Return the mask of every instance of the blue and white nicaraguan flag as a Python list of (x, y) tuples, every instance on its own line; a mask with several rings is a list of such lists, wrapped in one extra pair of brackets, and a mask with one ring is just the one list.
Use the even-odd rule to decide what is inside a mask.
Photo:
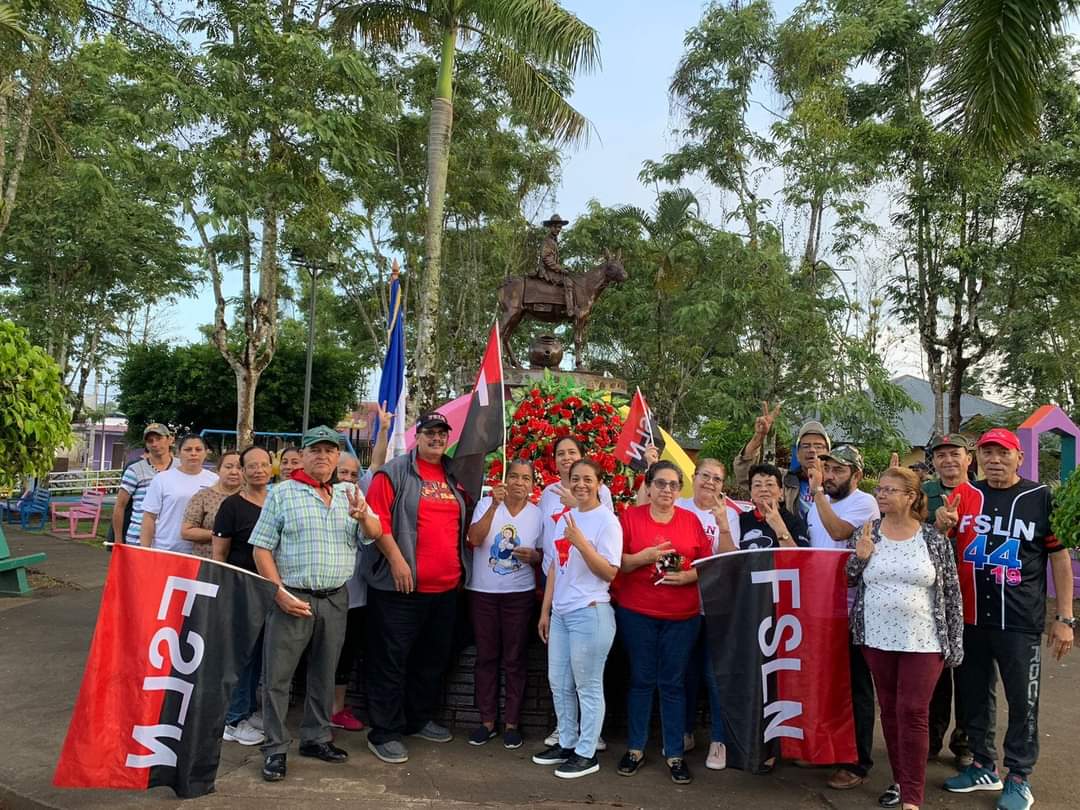
[[(387, 451), (387, 460), (406, 452), (405, 434), (406, 426), (406, 402), (408, 393), (406, 380), (404, 319), (402, 295), (398, 264), (395, 259), (392, 269), (387, 324), (387, 350), (380, 378), (378, 401), (393, 412)], [(380, 427), (377, 423), (375, 437)]]

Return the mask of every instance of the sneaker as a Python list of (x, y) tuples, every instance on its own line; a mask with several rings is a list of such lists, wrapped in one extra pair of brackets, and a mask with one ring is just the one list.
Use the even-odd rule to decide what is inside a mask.
[(696, 739), (692, 733), (683, 733), (684, 754), (691, 751), (696, 747)]
[(901, 801), (899, 785), (894, 783), (887, 788), (878, 798), (878, 805), (884, 808), (894, 808), (899, 806)]
[(617, 766), (617, 773), (622, 776), (633, 776), (640, 768), (644, 761), (644, 756), (631, 751), (627, 751), (620, 760)]
[(375, 744), (369, 739), (367, 744), (369, 749), (378, 759), (389, 764), (401, 764), (407, 762), (409, 757), (406, 745), (401, 740), (390, 740), (380, 744)]
[(602, 736), (597, 738), (596, 751), (598, 752), (602, 752), (607, 751), (608, 745)]
[(562, 765), (568, 761), (573, 754), (573, 752), (563, 748), (557, 744), (555, 744), (541, 752), (532, 756), (532, 760), (535, 764), (542, 765)]
[(544, 745), (549, 747), (558, 745), (560, 737), (558, 727), (556, 727), (551, 734), (549, 734), (543, 741)]
[(946, 780), (944, 784), (944, 790), (956, 793), (965, 793), (982, 790), (1002, 790), (1003, 785), (995, 770), (985, 768), (976, 763), (972, 763), (960, 773)]
[(690, 784), (693, 780), (684, 758), (673, 758), (668, 761), (668, 765), (672, 781), (677, 784), (683, 785)]
[(346, 708), (331, 716), (331, 726), (333, 727), (351, 731), (359, 731), (364, 728), (364, 724), (354, 716), (350, 709)]
[(490, 740), (498, 736), (494, 728), (490, 729), (483, 725), (480, 725), (469, 734), (468, 740), (469, 744), (476, 746), (484, 745)]
[(565, 779), (572, 779), (582, 777), (599, 771), (599, 762), (596, 756), (588, 758), (573, 753), (566, 762), (560, 765), (555, 769), (554, 773), (557, 777)]
[(1027, 810), (1035, 803), (1028, 781), (1019, 776), (1010, 774), (1004, 783), (1004, 789), (996, 804), (997, 810)]
[(267, 755), (264, 760), (264, 764), (262, 770), (262, 775), (265, 781), (279, 781), (285, 778), (287, 770), (287, 759), (286, 754), (282, 753)]
[(503, 735), (503, 744), (505, 749), (512, 750), (519, 748), (523, 745), (523, 737), (519, 729), (515, 728), (507, 728)]
[(262, 714), (259, 710), (250, 715), (247, 719), (248, 724), (253, 728), (261, 732), (265, 731)]
[(726, 768), (726, 747), (724, 743), (716, 742), (711, 742), (705, 763), (706, 769), (717, 770), (722, 770)]
[(440, 743), (447, 743), (453, 740), (453, 736), (448, 729), (434, 722), (429, 720), (423, 727), (412, 736), (416, 736), (431, 742)]
[(226, 725), (224, 729), (223, 740), (236, 742), (242, 745), (249, 746), (259, 745), (265, 741), (265, 736), (263, 732), (254, 728), (246, 719), (240, 721), (234, 725)]

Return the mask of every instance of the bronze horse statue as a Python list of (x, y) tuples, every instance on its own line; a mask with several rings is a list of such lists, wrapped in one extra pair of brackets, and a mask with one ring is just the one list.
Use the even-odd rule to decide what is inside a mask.
[(628, 276), (622, 264), (621, 249), (613, 255), (605, 249), (603, 262), (589, 271), (567, 275), (567, 282), (573, 285), (573, 312), (568, 313), (563, 288), (537, 278), (514, 276), (506, 278), (499, 289), (499, 332), (505, 356), (512, 367), (520, 367), (510, 348), (509, 339), (525, 315), (543, 322), (573, 322), (575, 367), (580, 369), (589, 317), (599, 295), (609, 283), (621, 284)]

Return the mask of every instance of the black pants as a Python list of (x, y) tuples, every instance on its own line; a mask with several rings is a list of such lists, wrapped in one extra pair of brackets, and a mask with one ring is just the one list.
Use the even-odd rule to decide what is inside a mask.
[(348, 608), (345, 636), (335, 673), (335, 686), (349, 685), (355, 666), (360, 659), (364, 648), (366, 607)]
[(981, 765), (991, 768), (996, 762), (995, 724), (996, 712), (996, 664), (1008, 705), (1008, 726), (1004, 740), (1004, 764), (1008, 771), (1026, 778), (1031, 772), (1038, 757), (1039, 746), (1037, 725), (1041, 662), (1042, 634), (999, 630), (966, 625), (964, 631), (964, 661), (958, 669), (957, 686), (966, 695), (963, 703), (964, 717), (960, 724), (967, 732), (974, 760)]
[(945, 735), (949, 728), (953, 717), (955, 695), (955, 713), (957, 723), (949, 738), (949, 750), (958, 757), (971, 753), (966, 733), (960, 724), (960, 719), (963, 715), (961, 704), (963, 697), (963, 691), (957, 685), (954, 693), (954, 682), (957, 678), (956, 669), (945, 667), (939, 679), (932, 697), (929, 709), (929, 756), (936, 756), (941, 750), (944, 744)]
[(867, 776), (873, 765), (872, 752), (876, 709), (872, 676), (864, 657), (861, 648), (849, 643), (850, 674), (854, 728), (858, 762), (844, 764), (839, 766), (861, 777)]
[(442, 680), (452, 654), (458, 594), (456, 590), (433, 594), (415, 592), (407, 594), (370, 588), (369, 592), (367, 645), (366, 652), (366, 682), (371, 729), (367, 739), (377, 745), (419, 731), (436, 713), (442, 689)]

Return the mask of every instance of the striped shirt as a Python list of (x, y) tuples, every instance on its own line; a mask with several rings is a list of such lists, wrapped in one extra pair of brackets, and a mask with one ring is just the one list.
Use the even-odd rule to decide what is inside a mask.
[(283, 584), (290, 587), (317, 590), (333, 589), (344, 585), (354, 573), (358, 543), (362, 541), (362, 532), (357, 521), (350, 517), (347, 493), (353, 485), (342, 483), (334, 484), (331, 504), (327, 506), (313, 486), (296, 481), (286, 480), (275, 485), (270, 491), (249, 541), (252, 546), (272, 551)]
[[(123, 541), (134, 545), (139, 543), (143, 512), (143, 504), (150, 482), (158, 472), (147, 459), (139, 459), (128, 466), (123, 472), (120, 487), (130, 495), (132, 507), (131, 519)], [(180, 460), (174, 456), (171, 460), (169, 469), (174, 469), (180, 467)]]

